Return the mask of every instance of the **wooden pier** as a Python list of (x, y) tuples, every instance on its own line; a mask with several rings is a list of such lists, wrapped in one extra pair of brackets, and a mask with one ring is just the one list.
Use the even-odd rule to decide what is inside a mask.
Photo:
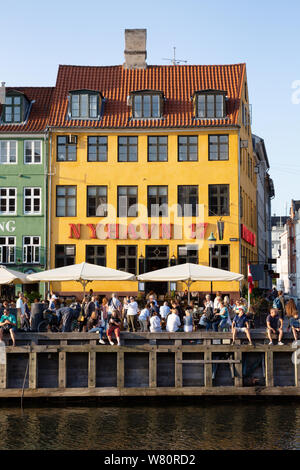
[(99, 345), (97, 333), (16, 333), (16, 348), (9, 345), (6, 348), (6, 364), (0, 364), (0, 398), (35, 397), (100, 397), (123, 396), (289, 396), (300, 396), (300, 366), (294, 358), (296, 349), (292, 345), (293, 340), (290, 334), (284, 334), (284, 346), (278, 346), (276, 339), (273, 346), (268, 345), (265, 332), (251, 331), (255, 346), (249, 346), (244, 334), (239, 336), (235, 345), (230, 345), (231, 333), (194, 332), (190, 333), (135, 333), (121, 332), (121, 346)]

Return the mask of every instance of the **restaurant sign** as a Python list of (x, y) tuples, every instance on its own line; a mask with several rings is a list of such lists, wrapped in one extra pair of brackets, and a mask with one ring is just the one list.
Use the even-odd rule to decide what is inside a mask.
[(252, 246), (255, 247), (256, 245), (256, 238), (255, 233), (254, 233), (247, 228), (244, 224), (241, 224), (241, 238)]

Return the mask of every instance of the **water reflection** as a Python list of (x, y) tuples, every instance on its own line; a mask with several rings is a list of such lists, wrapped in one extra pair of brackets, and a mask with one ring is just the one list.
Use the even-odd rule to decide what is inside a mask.
[(30, 449), (34, 450), (45, 449), (77, 449), (90, 450), (113, 449), (125, 450), (132, 449), (167, 450), (227, 449), (300, 449), (300, 406), (297, 402), (289, 403), (277, 403), (265, 404), (269, 402), (247, 403), (234, 402), (213, 404), (202, 402), (200, 397), (194, 404), (168, 405), (164, 403), (154, 406), (136, 405), (79, 407), (79, 406), (27, 408), (22, 412), (19, 408), (1, 407), (0, 418), (1, 439), (0, 450), (15, 449)]

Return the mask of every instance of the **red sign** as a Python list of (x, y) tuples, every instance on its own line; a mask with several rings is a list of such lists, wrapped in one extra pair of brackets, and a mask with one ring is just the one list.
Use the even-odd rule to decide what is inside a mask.
[(256, 234), (251, 231), (243, 224), (241, 224), (241, 238), (248, 243), (254, 247), (256, 246)]

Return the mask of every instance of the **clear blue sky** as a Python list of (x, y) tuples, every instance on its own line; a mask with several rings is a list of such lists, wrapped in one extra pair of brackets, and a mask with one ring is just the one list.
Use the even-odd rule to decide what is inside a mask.
[(300, 0), (288, 0), (284, 2), (277, 0), (215, 0), (211, 2), (199, 0), (152, 0), (148, 2), (133, 0), (84, 0), (53, 0), (49, 2), (16, 0), (12, 3), (6, 2), (1, 4), (1, 16), (0, 81), (7, 81), (7, 86), (54, 86), (59, 64), (97, 65), (114, 65), (123, 63), (124, 28), (147, 28), (147, 64), (168, 64), (161, 59), (173, 56), (173, 46), (176, 46), (177, 59), (186, 59), (189, 64), (224, 64), (246, 62), (250, 97), (253, 108), (252, 132), (264, 138), (271, 166), (270, 172), (275, 184), (276, 197), (272, 206), (272, 213), (284, 214), (286, 201), (290, 205), (291, 198), (300, 199), (299, 183), (300, 178), (299, 142), (300, 106), (292, 103), (292, 83), (300, 78), (299, 30)]

